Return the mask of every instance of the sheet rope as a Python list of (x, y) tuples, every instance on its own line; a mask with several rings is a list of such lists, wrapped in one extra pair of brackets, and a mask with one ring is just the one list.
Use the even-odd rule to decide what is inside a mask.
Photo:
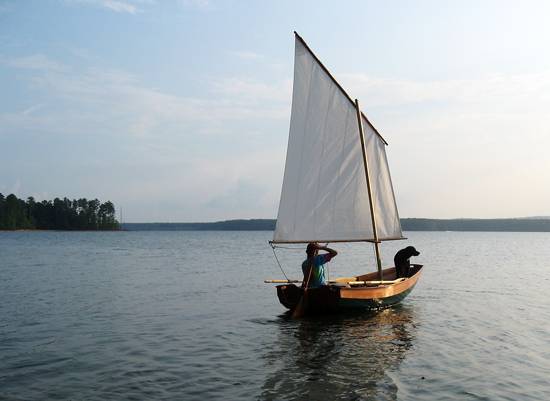
[(287, 281), (290, 281), (283, 268), (278, 258), (275, 249), (277, 247), (272, 244), (270, 244), (275, 258), (280, 269)]

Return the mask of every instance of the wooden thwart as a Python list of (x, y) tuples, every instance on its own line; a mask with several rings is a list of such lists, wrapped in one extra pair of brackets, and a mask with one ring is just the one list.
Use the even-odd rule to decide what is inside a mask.
[(405, 278), (398, 278), (400, 279), (392, 280), (384, 280), (364, 281), (351, 281), (347, 283), (350, 285), (389, 285), (396, 284), (405, 280)]

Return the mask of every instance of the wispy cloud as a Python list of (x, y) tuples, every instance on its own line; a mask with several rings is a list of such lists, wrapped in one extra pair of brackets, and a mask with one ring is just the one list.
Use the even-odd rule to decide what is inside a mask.
[(143, 1), (133, 1), (135, 2), (116, 0), (63, 0), (67, 3), (76, 4), (80, 4), (93, 6), (105, 9), (115, 12), (120, 13), (124, 13), (135, 14), (144, 10), (138, 8), (136, 4), (143, 4)]
[(103, 7), (110, 9), (116, 12), (124, 12), (132, 14), (134, 14), (138, 11), (137, 7), (131, 4), (113, 0), (104, 0), (102, 3)]
[(80, 125), (91, 128), (101, 126), (109, 120), (119, 124), (116, 131), (140, 136), (157, 135), (161, 132), (179, 132), (191, 130), (196, 133), (220, 133), (230, 130), (228, 122), (249, 121), (265, 119), (288, 119), (291, 85), (288, 80), (271, 84), (240, 78), (208, 79), (209, 90), (201, 97), (188, 97), (165, 92), (145, 85), (135, 75), (120, 71), (95, 68), (74, 69), (41, 55), (32, 55), (25, 57), (0, 59), (0, 63), (9, 67), (29, 71), (29, 81), (35, 90), (46, 94), (50, 101), (63, 103), (66, 110), (74, 110), (69, 119), (66, 112), (57, 114), (35, 115), (39, 108), (31, 108), (17, 114), (0, 114), (0, 119), (5, 123), (54, 129), (59, 130), (61, 126), (69, 131)]
[[(119, 124), (117, 131), (140, 136), (159, 135), (159, 132), (192, 132), (199, 134), (230, 132), (235, 122), (270, 120), (286, 121), (289, 115), (292, 84), (290, 79), (272, 82), (241, 77), (205, 78), (206, 91), (199, 97), (182, 96), (146, 86), (137, 76), (121, 71), (92, 68), (76, 69), (40, 54), (16, 58), (0, 57), (0, 64), (28, 71), (35, 90), (47, 93), (49, 99), (66, 102), (66, 110), (75, 110), (71, 115), (74, 126), (106, 127), (108, 119)], [(442, 105), (437, 112), (427, 107), (432, 122), (429, 126), (443, 129), (459, 119), (464, 122), (479, 119), (482, 114), (501, 114), (500, 118), (493, 120), (509, 123), (511, 119), (519, 120), (529, 114), (550, 107), (550, 70), (536, 74), (494, 75), (485, 79), (434, 81), (419, 81), (381, 78), (358, 74), (341, 74), (343, 84), (355, 96), (361, 99), (364, 109), (395, 110), (396, 106), (411, 106), (434, 102)], [(65, 113), (41, 115), (41, 105), (30, 106), (17, 114), (2, 114), (0, 118), (5, 123), (41, 126), (55, 125), (72, 129)], [(452, 120), (448, 113), (454, 113)], [(492, 120), (484, 119), (484, 124)]]
[(39, 110), (43, 108), (45, 106), (42, 104), (38, 104), (31, 106), (22, 111), (21, 114), (22, 114), (26, 116)]
[(361, 95), (369, 105), (374, 106), (409, 104), (428, 102), (458, 102), (477, 106), (481, 103), (490, 103), (522, 105), (525, 101), (532, 102), (550, 100), (550, 70), (534, 74), (522, 74), (514, 75), (494, 74), (481, 79), (432, 81), (418, 81), (372, 77), (367, 75), (357, 74), (341, 74), (345, 87), (352, 88), (355, 97)]
[(20, 178), (16, 178), (12, 185), (5, 185), (7, 184), (0, 185), (0, 193), (1, 193), (5, 196), (10, 195), (8, 194), (13, 194), (17, 196), (20, 196), (21, 184), (21, 180)]
[(264, 59), (264, 56), (258, 53), (250, 51), (233, 51), (229, 52), (229, 54), (243, 60), (251, 60), (255, 61)]
[(268, 83), (260, 81), (242, 78), (228, 78), (214, 81), (212, 84), (213, 89), (218, 93), (249, 100), (254, 100), (289, 101), (291, 94), (292, 84), (290, 80), (286, 80), (274, 83)]
[(188, 7), (195, 8), (203, 10), (211, 9), (213, 6), (212, 2), (209, 0), (180, 0), (181, 4), (186, 7)]
[(15, 68), (25, 69), (54, 72), (63, 72), (67, 70), (67, 67), (63, 64), (56, 61), (42, 54), (35, 54), (33, 55), (15, 58), (10, 58), (0, 55), (0, 64)]
[[(0, 111), (0, 136), (12, 138), (24, 133), (74, 143), (91, 136), (104, 140), (122, 143), (129, 154), (116, 161), (122, 174), (119, 179), (124, 182), (124, 192), (114, 183), (109, 193), (118, 195), (120, 200), (135, 204), (135, 199), (150, 199), (152, 211), (169, 196), (183, 209), (173, 213), (177, 220), (190, 220), (191, 212), (203, 219), (207, 209), (213, 218), (226, 218), (228, 206), (233, 210), (231, 216), (247, 217), (253, 215), (271, 217), (279, 194), (285, 139), (290, 108), (291, 85), (289, 80), (270, 82), (241, 77), (216, 78), (204, 77), (204, 92), (194, 97), (150, 87), (138, 76), (124, 71), (95, 67), (81, 67), (65, 65), (45, 56), (32, 55), (27, 57), (1, 59), (2, 65), (19, 70), (20, 82), (26, 82), (35, 102), (17, 111)], [(270, 137), (274, 131), (281, 132), (280, 149), (274, 149), (265, 142), (274, 143)], [(105, 163), (98, 162), (95, 169), (107, 168)], [(81, 157), (87, 160), (91, 157), (87, 150)], [(40, 185), (35, 186), (34, 193), (42, 190)], [(112, 185), (101, 182), (96, 185)], [(116, 182), (116, 177), (108, 182)]]

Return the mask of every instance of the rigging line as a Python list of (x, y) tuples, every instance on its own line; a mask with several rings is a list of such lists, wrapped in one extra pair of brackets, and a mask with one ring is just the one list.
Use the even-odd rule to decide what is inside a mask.
[(283, 249), (294, 250), (298, 250), (302, 251), (304, 249), (303, 246), (298, 247), (280, 246), (271, 244), (271, 246), (274, 250), (276, 248)]
[(271, 245), (274, 256), (280, 269), (287, 281), (290, 281), (288, 277), (284, 271), (280, 263), (275, 251), (275, 246)]

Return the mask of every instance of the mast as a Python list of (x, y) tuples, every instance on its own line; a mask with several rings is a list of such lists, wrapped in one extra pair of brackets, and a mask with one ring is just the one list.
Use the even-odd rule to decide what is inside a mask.
[(382, 265), (381, 261), (378, 235), (377, 230), (374, 206), (374, 200), (372, 195), (372, 191), (370, 178), (368, 161), (366, 151), (362, 120), (362, 115), (360, 109), (358, 100), (356, 98), (355, 103), (358, 123), (360, 142), (361, 140), (361, 147), (365, 172), (369, 202), (370, 212), (373, 231), (375, 250), (379, 280), (383, 281), (382, 269)]

